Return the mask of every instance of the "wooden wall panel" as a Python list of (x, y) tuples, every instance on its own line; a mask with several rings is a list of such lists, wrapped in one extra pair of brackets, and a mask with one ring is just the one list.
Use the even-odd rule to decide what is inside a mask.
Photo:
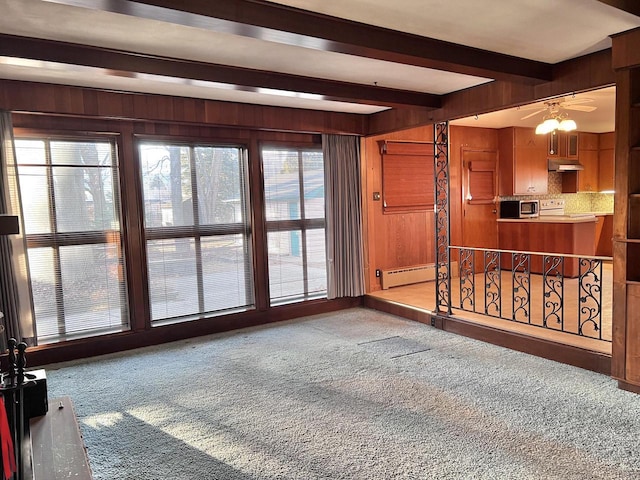
[(640, 50), (637, 45), (640, 45), (640, 27), (634, 30), (625, 32), (612, 36), (612, 48), (613, 46), (612, 64), (614, 69), (628, 68), (640, 66)]
[(519, 83), (498, 80), (446, 95), (444, 96), (441, 109), (429, 110), (417, 108), (389, 109), (370, 116), (368, 132), (376, 135), (420, 126), (499, 110), (542, 100), (555, 96), (603, 87), (615, 84), (615, 77), (611, 65), (611, 50), (608, 49), (554, 65), (552, 81), (535, 84)]
[(636, 284), (629, 284), (627, 287), (627, 316), (632, 320), (627, 323), (626, 338), (626, 359), (625, 380), (640, 386), (640, 322), (636, 320), (640, 318), (640, 285)]
[(364, 138), (361, 143), (362, 150), (363, 212), (365, 255), (365, 276), (367, 292), (381, 290), (381, 280), (375, 276), (376, 269), (386, 269), (434, 262), (434, 211), (384, 214), (382, 200), (373, 200), (374, 191), (382, 194), (382, 158), (378, 141), (389, 141), (433, 142), (433, 126), (428, 126), (387, 135)]
[[(374, 192), (382, 192), (382, 159), (379, 149), (378, 141), (402, 141), (433, 142), (433, 126), (426, 126), (383, 135), (367, 137), (362, 141), (364, 213), (365, 223), (365, 276), (368, 292), (381, 289), (380, 279), (375, 276), (375, 269), (386, 269), (435, 262), (435, 218), (433, 212), (420, 212), (404, 214), (384, 214), (381, 201), (372, 200)], [(449, 154), (451, 237), (452, 244), (459, 244), (462, 240), (462, 225), (461, 152), (463, 148), (472, 148), (480, 150), (497, 150), (497, 132), (492, 129), (450, 126), (450, 150)]]
[(0, 108), (13, 111), (44, 113), (58, 115), (124, 119), (176, 123), (217, 125), (258, 130), (272, 130), (289, 132), (360, 134), (366, 133), (367, 116), (362, 115), (265, 106), (135, 93), (122, 93), (78, 87), (6, 80), (0, 80)]

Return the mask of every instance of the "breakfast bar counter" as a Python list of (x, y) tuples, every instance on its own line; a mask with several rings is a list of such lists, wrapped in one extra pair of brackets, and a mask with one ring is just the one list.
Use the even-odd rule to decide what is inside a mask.
[[(518, 219), (498, 219), (498, 240), (500, 249), (505, 250), (554, 253), (574, 255), (595, 256), (595, 243), (597, 219), (595, 215), (581, 215), (577, 216), (563, 215)], [(579, 273), (578, 258), (566, 258), (564, 265), (564, 277), (577, 277)], [(531, 259), (531, 273), (543, 273), (542, 256), (533, 255)], [(502, 267), (511, 269), (511, 256), (505, 253), (501, 260)]]

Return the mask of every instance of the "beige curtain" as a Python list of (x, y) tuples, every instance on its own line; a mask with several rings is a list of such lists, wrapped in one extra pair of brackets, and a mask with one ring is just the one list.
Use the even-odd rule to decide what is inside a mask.
[(323, 135), (322, 139), (325, 170), (326, 223), (327, 245), (327, 264), (328, 274), (327, 297), (331, 299), (343, 297), (357, 297), (365, 294), (362, 233), (362, 222), (359, 136)]
[[(36, 335), (26, 249), (26, 241), (24, 235), (24, 223), (20, 203), (20, 195), (13, 137), (13, 130), (10, 112), (0, 111), (0, 214), (7, 214), (19, 216), (20, 234), (0, 236), (0, 310), (4, 315), (0, 337), (0, 351), (4, 351), (8, 348), (6, 342), (8, 338), (15, 338), (19, 341), (23, 341), (30, 345), (36, 345)], [(29, 192), (33, 194), (46, 194), (46, 192)]]

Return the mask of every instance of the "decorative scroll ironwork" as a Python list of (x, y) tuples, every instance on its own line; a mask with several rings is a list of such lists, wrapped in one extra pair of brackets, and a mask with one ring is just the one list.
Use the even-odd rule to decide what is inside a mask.
[(531, 276), (530, 269), (531, 255), (529, 254), (512, 252), (512, 321), (531, 323)]
[(579, 263), (579, 280), (578, 335), (593, 336), (585, 333), (585, 326), (594, 331), (598, 339), (602, 339), (602, 317), (601, 313), (602, 303), (602, 290), (601, 286), (602, 276), (602, 260), (594, 259), (580, 258)]
[(564, 330), (564, 257), (551, 255), (543, 255), (543, 327)]
[(475, 311), (475, 250), (469, 249), (460, 249), (459, 254), (459, 271), (460, 293), (460, 308), (464, 310)]
[(448, 122), (434, 124), (434, 171), (435, 187), (434, 191), (435, 211), (436, 279), (436, 312), (441, 313), (451, 314), (451, 290), (450, 257), (449, 246), (450, 242), (449, 203), (449, 163)]
[(484, 255), (485, 305), (485, 315), (497, 317), (502, 317), (501, 281), (500, 253), (495, 251), (485, 250)]
[[(603, 278), (603, 258), (568, 256), (552, 254), (482, 249), (484, 248), (450, 246), (451, 255), (459, 259), (459, 276), (450, 281), (459, 281), (459, 303), (453, 304), (454, 309), (536, 326), (603, 341), (612, 342), (607, 334), (602, 332)], [(571, 309), (569, 317), (565, 318), (565, 289), (572, 293), (574, 287), (578, 293), (578, 310)], [(579, 260), (579, 278), (565, 278), (565, 261), (574, 261)], [(511, 283), (506, 277), (503, 285), (501, 270), (511, 258)], [(476, 288), (484, 288), (484, 309), (476, 300)], [(475, 258), (481, 254), (483, 261), (483, 271), (475, 274)], [(503, 300), (507, 306), (511, 300), (511, 310), (503, 307)], [(542, 312), (535, 308), (541, 299)], [(456, 284), (456, 298), (458, 292)]]

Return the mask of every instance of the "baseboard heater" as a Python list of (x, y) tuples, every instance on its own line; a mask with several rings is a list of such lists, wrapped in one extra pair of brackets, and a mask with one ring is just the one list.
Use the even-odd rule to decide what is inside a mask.
[[(425, 264), (398, 268), (390, 270), (381, 270), (381, 278), (382, 288), (387, 289), (393, 287), (435, 280), (435, 264)], [(457, 277), (458, 271), (458, 262), (451, 262), (451, 277)]]

